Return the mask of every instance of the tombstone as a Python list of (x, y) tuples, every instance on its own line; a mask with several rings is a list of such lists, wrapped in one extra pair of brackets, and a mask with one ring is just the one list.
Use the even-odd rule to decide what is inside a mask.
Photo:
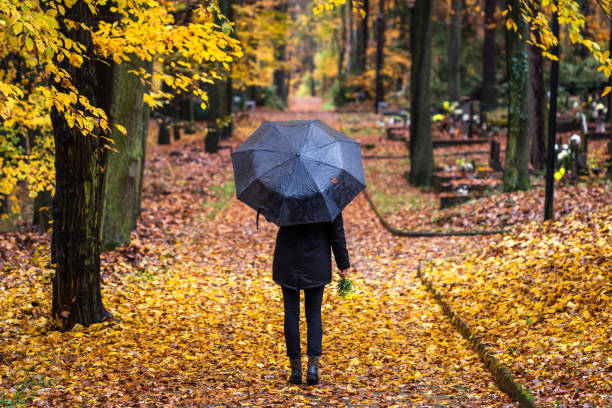
[(499, 143), (495, 140), (491, 140), (490, 160), (489, 165), (494, 171), (502, 171), (503, 169), (501, 162), (501, 147)]
[(583, 113), (580, 114), (581, 120), (581, 124), (582, 142), (583, 146), (582, 147), (583, 151), (586, 152), (588, 151), (588, 125), (586, 117), (587, 116)]
[(386, 107), (388, 105), (387, 102), (383, 101), (379, 101), (377, 107), (377, 113), (382, 113), (383, 111), (383, 109), (382, 108)]
[(245, 102), (245, 106), (246, 108), (252, 110), (250, 111), (255, 111), (256, 103), (254, 100), (248, 100), (246, 101)]
[(488, 131), (486, 112), (487, 111), (481, 111), (480, 114), (480, 121), (481, 127), (483, 131)]

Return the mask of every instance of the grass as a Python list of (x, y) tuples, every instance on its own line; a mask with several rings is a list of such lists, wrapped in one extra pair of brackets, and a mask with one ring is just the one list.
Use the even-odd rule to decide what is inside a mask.
[(203, 202), (203, 207), (209, 209), (209, 213), (208, 214), (211, 219), (215, 219), (219, 213), (227, 204), (231, 198), (235, 193), (235, 184), (233, 181), (229, 181), (221, 185), (217, 185), (211, 186), (214, 194), (214, 200)]
[(403, 159), (396, 161), (385, 161), (371, 162), (367, 163), (365, 167), (366, 179), (368, 183), (368, 188), (377, 207), (382, 214), (391, 214), (396, 213), (401, 210), (421, 210), (429, 208), (434, 209), (438, 207), (439, 203), (431, 194), (425, 194), (418, 188), (409, 185), (404, 178), (402, 170), (407, 169), (409, 164), (409, 160)]
[(16, 391), (9, 396), (0, 397), (0, 407), (15, 407), (22, 406), (32, 399), (30, 387), (43, 387), (53, 381), (51, 380), (46, 383), (44, 379), (30, 379), (15, 386)]

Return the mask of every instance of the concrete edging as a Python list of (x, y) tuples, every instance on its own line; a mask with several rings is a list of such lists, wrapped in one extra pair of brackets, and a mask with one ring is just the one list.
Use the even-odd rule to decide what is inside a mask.
[(532, 394), (513, 379), (511, 374), (505, 366), (501, 364), (492, 351), (485, 346), (479, 336), (472, 331), (465, 321), (461, 319), (458, 315), (444, 299), (442, 295), (436, 290), (431, 281), (424, 277), (421, 271), (423, 265), (419, 265), (417, 271), (417, 275), (420, 280), (440, 305), (452, 324), (468, 342), (470, 346), (478, 355), (488, 371), (492, 374), (494, 380), (498, 387), (515, 401), (519, 403), (519, 407), (524, 408), (537, 408)]

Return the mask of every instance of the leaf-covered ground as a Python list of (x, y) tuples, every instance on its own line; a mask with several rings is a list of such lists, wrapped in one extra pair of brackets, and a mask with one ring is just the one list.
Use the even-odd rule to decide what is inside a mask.
[[(50, 307), (50, 278), (47, 237), (33, 234), (3, 234), (0, 239), (3, 256), (0, 283), (0, 405), (18, 404), (36, 406), (201, 406), (206, 403), (222, 406), (344, 406), (349, 403), (377, 406), (515, 406), (497, 388), (465, 341), (452, 328), (438, 306), (414, 275), (419, 260), (438, 251), (450, 254), (472, 244), (466, 239), (452, 247), (443, 241), (398, 241), (381, 229), (361, 196), (345, 210), (346, 227), (358, 295), (349, 301), (338, 298), (330, 285), (324, 299), (324, 354), (321, 365), (322, 383), (315, 387), (287, 385), (288, 366), (282, 332), (282, 302), (279, 287), (271, 281), (271, 259), (276, 227), (265, 222), (255, 231), (254, 213), (227, 193), (231, 184), (231, 164), (227, 152), (214, 156), (203, 154), (199, 146), (185, 141), (179, 146), (151, 149), (148, 160), (142, 216), (130, 246), (103, 254), (103, 295), (106, 307), (116, 316), (113, 320), (64, 333), (56, 332), (48, 318)], [(261, 118), (244, 119), (239, 138), (253, 130)]]
[[(150, 146), (147, 162), (142, 216), (131, 245), (103, 254), (103, 295), (106, 307), (115, 315), (114, 320), (65, 333), (56, 332), (48, 318), (51, 292), (47, 236), (32, 233), (0, 234), (0, 405), (133, 407), (198, 406), (208, 403), (218, 406), (363, 406), (432, 407), (449, 406), (474, 407), (517, 406), (500, 393), (476, 356), (453, 328), (415, 274), (419, 264), (433, 258), (467, 259), (472, 253), (500, 241), (500, 237), (467, 237), (400, 240), (384, 231), (361, 195), (345, 211), (346, 234), (354, 270), (352, 275), (359, 292), (351, 301), (338, 298), (330, 285), (324, 299), (324, 355), (321, 362), (322, 382), (318, 387), (288, 386), (288, 367), (282, 332), (282, 302), (279, 288), (271, 281), (271, 266), (276, 227), (264, 222), (255, 230), (255, 213), (234, 199), (228, 150), (214, 156), (202, 153), (202, 134), (196, 135), (200, 140), (184, 140), (169, 147)], [(265, 112), (240, 119), (236, 140), (222, 142), (236, 146), (264, 120), (305, 119), (314, 114), (276, 113)], [(341, 127), (341, 117), (330, 112), (315, 115), (333, 126)], [(475, 298), (468, 298), (472, 307), (479, 305)]]
[(612, 208), (609, 204), (602, 210), (591, 212), (578, 212), (553, 223), (532, 223), (461, 261), (436, 259), (425, 267), (423, 273), (472, 329), (495, 353), (498, 358), (535, 397), (536, 403), (546, 407), (568, 406), (595, 407), (607, 407), (612, 405), (612, 343), (612, 287), (610, 283), (612, 278)]

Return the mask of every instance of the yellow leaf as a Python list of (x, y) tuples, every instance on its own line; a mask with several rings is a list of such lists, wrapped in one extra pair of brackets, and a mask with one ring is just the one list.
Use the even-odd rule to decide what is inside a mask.
[(127, 135), (127, 131), (122, 125), (118, 124), (114, 124), (115, 128), (121, 132), (124, 136)]

